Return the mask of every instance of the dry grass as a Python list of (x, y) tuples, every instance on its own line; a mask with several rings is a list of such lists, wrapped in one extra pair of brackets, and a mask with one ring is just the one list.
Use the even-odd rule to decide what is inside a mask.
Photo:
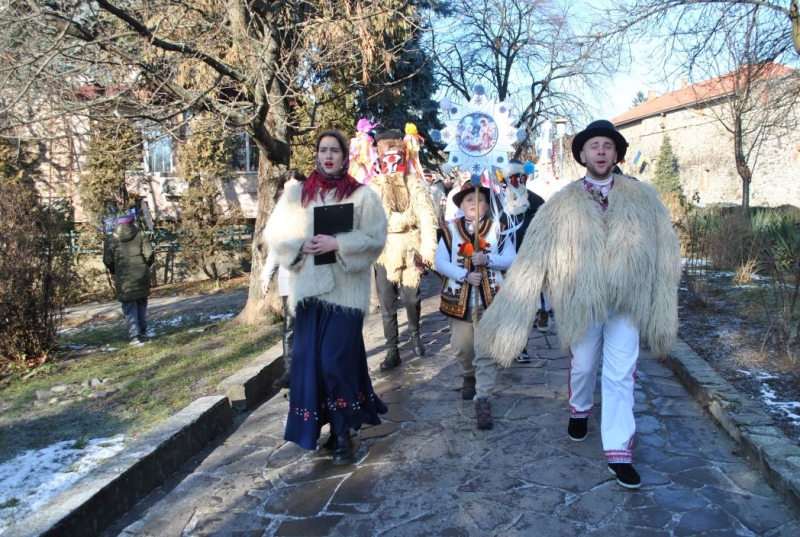
[[(58, 350), (48, 363), (32, 372), (16, 374), (5, 378), (0, 385), (0, 461), (7, 460), (24, 450), (40, 448), (64, 440), (101, 438), (121, 434), (133, 439), (183, 408), (196, 398), (215, 393), (219, 382), (243, 367), (279, 340), (279, 326), (244, 326), (236, 322), (211, 321), (208, 311), (176, 311), (161, 320), (150, 318), (159, 337), (141, 347), (131, 347), (124, 324), (116, 319), (105, 324), (94, 322), (63, 336)], [(113, 379), (114, 383), (126, 383), (125, 388), (104, 398), (93, 399), (86, 397), (63, 405), (60, 398), (52, 404), (37, 404), (37, 390), (43, 391), (59, 385), (78, 385), (92, 379)], [(203, 284), (181, 287), (195, 291), (214, 290)], [(88, 396), (92, 389), (83, 389), (83, 395)]]

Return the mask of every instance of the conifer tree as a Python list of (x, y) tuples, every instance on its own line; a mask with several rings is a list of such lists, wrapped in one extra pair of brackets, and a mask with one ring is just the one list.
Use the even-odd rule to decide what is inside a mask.
[(664, 194), (681, 191), (680, 177), (678, 167), (677, 159), (674, 154), (669, 135), (665, 135), (656, 161), (652, 183), (654, 187)]
[(233, 178), (234, 174), (229, 162), (230, 152), (226, 144), (226, 131), (213, 118), (200, 118), (192, 124), (189, 140), (181, 150), (178, 172), (188, 185), (180, 197), (181, 215), (181, 244), (186, 255), (199, 266), (208, 277), (215, 280), (220, 278), (220, 264), (223, 260), (225, 247), (220, 232), (223, 227), (232, 223), (234, 215), (225, 202), (224, 190)]
[(141, 160), (141, 136), (130, 124), (128, 120), (118, 120), (113, 122), (94, 121), (88, 143), (86, 173), (80, 178), (79, 189), (83, 208), (94, 221), (107, 215), (110, 209), (122, 209), (130, 202), (125, 183), (125, 173), (139, 167)]

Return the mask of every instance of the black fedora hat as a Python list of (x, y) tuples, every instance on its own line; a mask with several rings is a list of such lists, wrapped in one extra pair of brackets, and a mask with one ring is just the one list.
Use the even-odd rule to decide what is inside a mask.
[[(462, 184), (461, 188), (458, 193), (454, 194), (452, 199), (455, 205), (460, 208), (462, 202), (464, 197), (469, 194), (475, 192), (476, 188), (471, 181), (467, 180)], [(481, 185), (479, 188), (479, 193), (483, 193), (486, 198), (487, 203), (490, 201), (491, 191), (486, 187)]]
[(597, 120), (592, 122), (582, 131), (577, 134), (573, 140), (572, 145), (572, 152), (575, 159), (580, 165), (585, 165), (581, 160), (580, 153), (583, 149), (584, 144), (590, 139), (597, 136), (602, 136), (610, 138), (614, 141), (617, 154), (617, 160), (615, 164), (623, 160), (627, 150), (628, 144), (624, 137), (618, 132), (610, 121), (606, 120)]

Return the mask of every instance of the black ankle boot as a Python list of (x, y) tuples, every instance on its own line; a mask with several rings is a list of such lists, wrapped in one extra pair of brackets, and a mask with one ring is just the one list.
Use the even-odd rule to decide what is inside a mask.
[(290, 389), (291, 371), (291, 357), (284, 356), (284, 372), (281, 377), (280, 377), (273, 382), (273, 387), (280, 389)]
[(349, 430), (336, 438), (336, 446), (333, 457), (332, 462), (335, 465), (342, 465), (354, 462), (354, 447)]
[(395, 347), (388, 349), (385, 359), (381, 362), (380, 367), (381, 370), (389, 370), (399, 366), (401, 362), (399, 350)]
[(416, 356), (423, 356), (425, 353), (425, 349), (422, 342), (419, 332), (415, 332), (411, 334), (411, 343), (413, 351)]
[(273, 383), (273, 388), (284, 389), (290, 389), (291, 370), (293, 346), (294, 328), (294, 316), (288, 313), (287, 297), (282, 297), (285, 315), (282, 337), (283, 354), (284, 372), (280, 378), (276, 379)]
[(336, 443), (337, 437), (332, 433), (331, 433), (325, 443), (319, 446), (318, 450), (331, 451), (335, 450), (337, 444)]

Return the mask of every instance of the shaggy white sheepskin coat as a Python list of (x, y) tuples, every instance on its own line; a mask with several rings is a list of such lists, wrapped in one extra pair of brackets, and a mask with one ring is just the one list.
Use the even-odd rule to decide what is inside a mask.
[(416, 255), (429, 266), (433, 265), (438, 242), (437, 234), (438, 220), (431, 197), (418, 177), (401, 173), (375, 175), (369, 185), (381, 198), (388, 222), (388, 233), (385, 247), (376, 263), (385, 267), (388, 281), (412, 288), (419, 286), (421, 274), (414, 262)]
[(653, 186), (620, 175), (614, 175), (614, 185), (608, 196), (609, 206), (604, 214), (596, 201), (582, 186), (582, 181), (575, 181), (557, 193), (539, 209), (526, 233), (526, 237), (491, 308), (486, 311), (478, 327), (475, 343), (507, 367), (527, 341), (537, 308), (536, 303), (541, 291), (547, 291), (556, 314), (559, 341), (564, 350), (580, 342), (592, 321), (606, 320), (609, 309), (629, 316), (656, 356), (669, 354), (677, 334), (677, 290), (681, 273), (681, 258), (678, 238), (672, 227), (668, 212)]
[[(302, 184), (288, 186), (275, 207), (264, 230), (264, 237), (271, 251), (275, 251), (279, 264), (290, 270), (289, 298), (288, 302), (293, 312), (297, 303), (307, 298), (314, 298), (330, 304), (356, 309), (366, 314), (369, 310), (371, 267), (385, 246), (387, 222), (379, 197), (367, 186), (359, 187), (350, 197), (336, 202), (335, 191), (329, 191), (324, 201), (318, 198), (305, 207), (301, 206)], [(315, 265), (313, 256), (301, 253), (302, 243), (313, 237), (314, 207), (333, 204), (354, 203), (354, 230), (336, 235), (339, 245), (335, 264)]]

